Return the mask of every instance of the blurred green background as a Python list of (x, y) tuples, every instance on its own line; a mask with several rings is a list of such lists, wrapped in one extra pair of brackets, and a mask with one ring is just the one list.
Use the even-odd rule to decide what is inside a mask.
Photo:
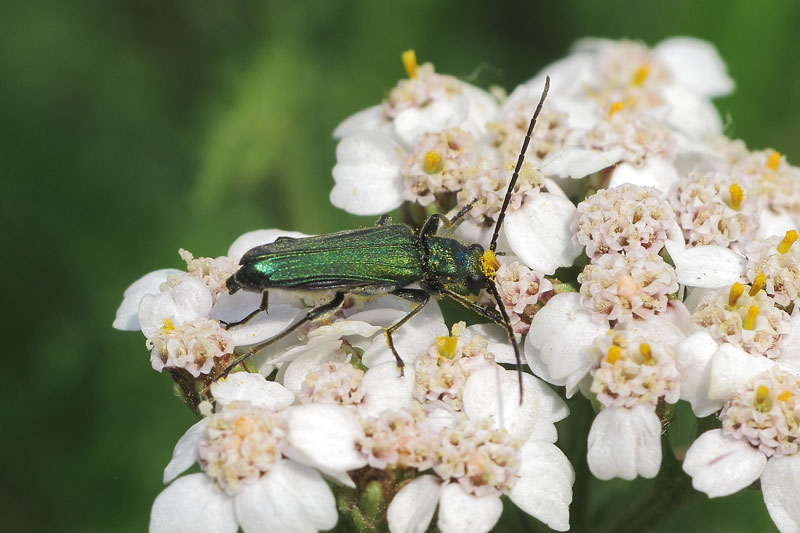
[[(362, 1), (271, 2), (178, 0), (136, 0), (57, 2), (5, 0), (0, 8), (0, 171), (2, 181), (0, 233), (3, 255), (6, 407), (0, 513), (4, 531), (143, 531), (174, 443), (194, 418), (173, 396), (169, 379), (152, 371), (142, 335), (111, 330), (113, 315), (127, 285), (151, 269), (182, 266), (176, 252), (182, 246), (199, 255), (220, 256), (237, 235), (256, 228), (277, 227), (317, 234), (373, 222), (341, 213), (327, 203), (336, 148), (330, 134), (337, 123), (355, 111), (378, 102), (403, 74), (399, 52), (413, 46), (421, 61), (432, 60), (440, 71), (468, 78), (480, 87), (495, 83), (510, 89), (567, 52), (571, 42), (582, 36), (630, 37), (652, 44), (677, 33), (700, 37), (715, 43), (737, 83), (736, 93), (717, 102), (729, 122), (729, 133), (755, 148), (774, 147), (800, 163), (800, 71), (796, 59), (800, 3), (732, 1), (526, 2), (413, 1), (402, 4)], [(773, 529), (757, 491), (718, 500), (700, 499), (679, 511), (657, 530), (762, 531)], [(596, 482), (604, 495), (592, 505), (623, 509), (636, 485)]]

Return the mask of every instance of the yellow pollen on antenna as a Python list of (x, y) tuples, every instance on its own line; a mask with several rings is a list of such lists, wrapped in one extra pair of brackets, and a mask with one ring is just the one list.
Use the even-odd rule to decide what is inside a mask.
[(741, 296), (743, 292), (743, 285), (737, 282), (735, 282), (731, 287), (729, 293), (729, 307), (735, 307), (736, 303)]
[(751, 330), (755, 329), (756, 321), (759, 311), (759, 307), (756, 305), (751, 305), (748, 309), (742, 328), (747, 330)]
[(169, 333), (175, 330), (175, 326), (173, 322), (170, 318), (165, 318), (163, 324), (164, 325), (160, 328), (163, 333)]
[(653, 364), (654, 362), (652, 356), (652, 351), (650, 346), (646, 343), (640, 343), (639, 350), (643, 358), (645, 364)]
[(417, 74), (417, 62), (415, 52), (412, 48), (403, 52), (401, 57), (406, 73), (410, 79), (416, 78)]
[(743, 192), (741, 188), (738, 184), (734, 183), (729, 187), (730, 197), (731, 201), (730, 202), (731, 207), (738, 210), (741, 204), (743, 197)]
[(614, 101), (616, 102), (612, 103), (609, 109), (608, 116), (609, 117), (613, 116), (616, 113), (624, 109), (624, 104), (620, 101)]
[(647, 64), (643, 65), (635, 72), (631, 81), (633, 85), (642, 85), (649, 76), (651, 70)]
[(798, 234), (796, 230), (788, 230), (785, 234), (784, 238), (781, 242), (777, 247), (777, 249), (780, 254), (784, 254), (788, 252), (793, 244), (798, 238)]
[(793, 394), (789, 391), (783, 391), (778, 395), (777, 399), (780, 401), (784, 402), (791, 398)]
[(776, 151), (770, 155), (768, 159), (767, 166), (770, 170), (776, 171), (780, 161), (781, 153)]
[(751, 296), (755, 296), (764, 286), (766, 281), (766, 277), (763, 272), (759, 272), (756, 276), (750, 289), (749, 294)]
[(435, 339), (438, 350), (440, 356), (448, 359), (452, 359), (454, 355), (457, 346), (458, 338), (453, 336), (442, 336)]
[(430, 174), (441, 172), (443, 166), (439, 155), (436, 151), (433, 150), (426, 152), (424, 165), (425, 167), (425, 171)]
[(614, 345), (612, 345), (607, 352), (606, 360), (609, 364), (613, 365), (620, 359), (621, 355), (621, 347)]
[(495, 254), (492, 250), (488, 249), (483, 252), (483, 253), (480, 259), (480, 263), (482, 272), (486, 278), (493, 281), (495, 277), (497, 269), (501, 266), (497, 259)]

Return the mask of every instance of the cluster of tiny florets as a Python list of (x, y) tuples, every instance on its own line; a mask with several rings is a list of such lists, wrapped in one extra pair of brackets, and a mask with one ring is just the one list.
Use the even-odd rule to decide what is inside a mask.
[(609, 253), (597, 256), (593, 262), (586, 266), (577, 279), (581, 284), (580, 292), (582, 305), (592, 312), (609, 320), (628, 321), (636, 317), (645, 318), (666, 310), (670, 295), (679, 289), (673, 268), (656, 254), (652, 254), (643, 249), (628, 254), (618, 253)]
[(623, 329), (611, 331), (606, 335), (596, 339), (591, 348), (596, 358), (596, 364), (592, 371), (593, 380), (590, 391), (596, 395), (599, 402), (606, 407), (616, 406), (630, 408), (642, 403), (655, 406), (661, 398), (668, 403), (677, 403), (680, 390), (680, 375), (676, 364), (672, 347), (654, 338), (645, 338), (638, 334)]
[(601, 190), (578, 205), (576, 220), (574, 224), (575, 240), (586, 247), (586, 254), (591, 258), (610, 252), (628, 252), (638, 247), (642, 247), (656, 254), (662, 249), (674, 222), (674, 213), (669, 204), (661, 198), (661, 193), (655, 188), (627, 184), (614, 188)]
[(425, 63), (416, 67), (415, 76), (400, 80), (395, 88), (391, 90), (388, 97), (383, 101), (383, 115), (390, 119), (395, 117), (399, 111), (414, 108), (423, 108), (434, 101), (443, 98), (448, 98), (462, 92), (461, 86), (455, 77), (436, 73), (432, 63)]
[(791, 455), (797, 453), (800, 440), (800, 400), (800, 379), (797, 375), (776, 369), (763, 373), (750, 381), (728, 401), (720, 414), (723, 432), (732, 437), (745, 440), (768, 456), (776, 455)]
[(191, 322), (175, 325), (171, 319), (166, 319), (163, 327), (159, 328), (154, 336), (147, 340), (147, 345), (151, 352), (151, 362), (154, 369), (160, 371), (164, 368), (182, 368), (188, 371), (192, 376), (197, 377), (201, 374), (207, 374), (213, 369), (217, 359), (232, 353), (235, 346), (228, 332), (215, 320), (201, 318)]
[(707, 330), (716, 340), (737, 345), (753, 355), (761, 355), (773, 358), (780, 354), (781, 340), (790, 330), (789, 315), (776, 305), (776, 301), (761, 289), (751, 296), (750, 286), (745, 285), (741, 294), (732, 302), (731, 291), (722, 289), (710, 292), (700, 301), (691, 317), (693, 321)]
[(789, 249), (783, 253), (778, 250), (783, 240), (777, 236), (762, 240), (750, 242), (743, 250), (747, 258), (746, 275), (751, 284), (760, 273), (765, 277), (764, 291), (774, 297), (776, 303), (781, 306), (786, 307), (800, 298), (800, 246), (791, 245)]
[(415, 142), (411, 156), (407, 159), (401, 171), (404, 182), (404, 199), (426, 206), (439, 199), (444, 201), (447, 194), (453, 196), (462, 189), (469, 169), (474, 163), (473, 159), (477, 157), (474, 140), (471, 134), (458, 128), (454, 128), (437, 133), (428, 133), (419, 137)]
[(297, 399), (299, 403), (335, 403), (345, 405), (353, 405), (361, 402), (365, 394), (359, 388), (365, 372), (346, 362), (342, 363), (330, 361), (315, 369), (311, 369), (303, 382)]
[(285, 417), (280, 413), (254, 406), (247, 402), (234, 402), (224, 406), (221, 411), (208, 416), (208, 425), (199, 446), (199, 462), (204, 471), (211, 477), (222, 490), (232, 495), (238, 493), (247, 485), (253, 483), (270, 470), (272, 466), (281, 456), (283, 450), (286, 446), (288, 433)]
[(423, 471), (433, 466), (433, 456), (431, 444), (433, 432), (424, 425), (424, 413), (420, 403), (415, 403), (413, 409), (386, 410), (377, 417), (361, 419), (364, 435), (356, 444), (359, 451), (367, 456), (368, 463), (372, 468), (385, 469), (391, 465), (413, 468)]
[(414, 396), (418, 401), (432, 403), (441, 402), (456, 409), (461, 409), (463, 388), (468, 378), (474, 371), (494, 363), (493, 355), (486, 350), (488, 344), (482, 337), (475, 335), (467, 343), (460, 339), (460, 332), (463, 331), (464, 323), (457, 323), (453, 328), (453, 336), (439, 337), (426, 352), (420, 354), (415, 363), (415, 379)]
[[(514, 333), (527, 334), (532, 320), (535, 314), (543, 305), (548, 295), (552, 295), (553, 285), (551, 281), (526, 266), (521, 262), (501, 255), (498, 259), (500, 266), (496, 272), (494, 282), (502, 303), (508, 314)], [(486, 293), (481, 300), (481, 304), (494, 306), (496, 302)]]
[(433, 452), (435, 456), (434, 472), (444, 479), (457, 481), (466, 492), (477, 497), (493, 494), (509, 492), (516, 482), (520, 459), (519, 452), (522, 443), (509, 435), (507, 431), (501, 428), (493, 428), (487, 420), (473, 421), (461, 416), (457, 425), (444, 429), (433, 443)]
[(752, 210), (744, 209), (746, 205), (737, 205), (737, 200), (731, 200), (731, 185), (735, 185), (729, 175), (719, 172), (704, 172), (692, 171), (680, 181), (671, 193), (671, 204), (677, 216), (677, 220), (683, 232), (687, 244), (693, 246), (714, 244), (726, 247), (747, 235), (754, 229), (755, 223), (752, 219)]

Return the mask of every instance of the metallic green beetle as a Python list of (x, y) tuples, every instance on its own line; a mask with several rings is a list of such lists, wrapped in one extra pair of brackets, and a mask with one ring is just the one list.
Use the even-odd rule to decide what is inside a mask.
[[(279, 237), (275, 242), (251, 248), (240, 260), (240, 268), (227, 280), (226, 285), (231, 295), (241, 289), (264, 294), (261, 306), (243, 319), (227, 326), (232, 327), (247, 321), (258, 312), (267, 308), (268, 289), (299, 290), (333, 290), (335, 294), (331, 301), (312, 309), (303, 317), (276, 336), (252, 346), (226, 369), (225, 374), (256, 352), (284, 337), (305, 323), (333, 313), (343, 304), (346, 294), (376, 295), (391, 294), (412, 302), (412, 310), (398, 322), (385, 329), (386, 339), (401, 371), (404, 364), (394, 345), (392, 334), (425, 306), (431, 297), (450, 297), (480, 315), (504, 327), (514, 348), (522, 398), (521, 358), (510, 320), (494, 284), (495, 271), (498, 266), (495, 253), (497, 239), (536, 122), (549, 88), (548, 77), (541, 98), (532, 118), (496, 224), (489, 249), (485, 250), (478, 244), (465, 245), (457, 240), (436, 235), (440, 226), (451, 227), (470, 210), (472, 203), (464, 207), (451, 219), (438, 214), (430, 216), (418, 232), (404, 224), (393, 224), (388, 216), (383, 215), (373, 227), (302, 238)], [(494, 298), (499, 311), (477, 305), (468, 296), (478, 295), (481, 289), (486, 289)], [(407, 287), (416, 283), (420, 288)]]

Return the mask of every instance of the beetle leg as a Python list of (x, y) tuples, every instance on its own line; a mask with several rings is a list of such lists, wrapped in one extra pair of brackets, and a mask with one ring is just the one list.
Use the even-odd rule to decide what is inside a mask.
[(263, 291), (261, 300), (260, 304), (258, 308), (247, 315), (242, 319), (237, 321), (231, 322), (220, 321), (224, 329), (229, 329), (243, 324), (247, 322), (256, 315), (262, 311), (268, 314), (268, 302), (269, 298), (268, 295), (268, 291)]
[(327, 303), (314, 308), (307, 312), (305, 316), (278, 334), (271, 338), (251, 346), (246, 352), (233, 361), (216, 379), (227, 376), (233, 368), (242, 363), (251, 356), (270, 345), (284, 338), (304, 324), (322, 317), (334, 312), (342, 306), (345, 294), (341, 292), (337, 292), (331, 301)]
[(404, 375), (404, 362), (400, 357), (394, 345), (392, 334), (398, 330), (403, 325), (421, 311), (428, 302), (430, 298), (430, 294), (426, 291), (422, 289), (408, 288), (400, 288), (389, 293), (410, 302), (416, 303), (416, 306), (400, 320), (385, 330), (387, 342), (396, 360), (401, 376)]
[(450, 219), (443, 215), (439, 214), (433, 214), (424, 222), (419, 234), (423, 236), (436, 235), (440, 222), (446, 229), (453, 226), (469, 212), (478, 200), (476, 197), (473, 200), (464, 206)]
[(384, 214), (379, 217), (375, 224), (375, 227), (380, 227), (388, 225), (390, 225), (392, 222), (391, 216)]

